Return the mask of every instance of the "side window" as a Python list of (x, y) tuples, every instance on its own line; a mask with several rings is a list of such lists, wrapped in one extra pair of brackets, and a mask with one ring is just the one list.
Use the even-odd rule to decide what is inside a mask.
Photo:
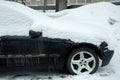
[(27, 15), (20, 12), (15, 11), (17, 10), (12, 9), (7, 6), (3, 5), (0, 5), (0, 35), (4, 35), (15, 34), (16, 36), (15, 32), (16, 33), (20, 34), (21, 31), (21, 33), (26, 29), (27, 29), (31, 26), (33, 22), (31, 18), (27, 16)]

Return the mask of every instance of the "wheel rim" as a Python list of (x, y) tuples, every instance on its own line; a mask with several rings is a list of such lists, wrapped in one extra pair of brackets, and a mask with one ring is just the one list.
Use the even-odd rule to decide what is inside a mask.
[(74, 72), (74, 73), (79, 74), (85, 72), (89, 73), (92, 72), (95, 67), (96, 63), (95, 58), (92, 53), (85, 51), (81, 51), (77, 53), (72, 57), (71, 62), (71, 67)]

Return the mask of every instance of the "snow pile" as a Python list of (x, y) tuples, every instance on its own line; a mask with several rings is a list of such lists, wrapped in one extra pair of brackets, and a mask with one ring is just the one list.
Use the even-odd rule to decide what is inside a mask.
[(42, 13), (36, 11), (21, 4), (13, 2), (5, 1), (1, 1), (0, 4), (0, 35), (28, 35), (28, 32), (31, 26), (40, 26), (41, 24), (45, 24), (46, 19), (47, 20), (49, 21), (51, 19)]
[[(47, 14), (54, 19), (52, 24), (49, 24), (49, 26), (45, 26), (42, 28), (44, 32), (44, 36), (56, 37), (70, 39), (76, 42), (84, 42), (84, 41), (92, 43), (99, 45), (101, 42), (102, 41), (106, 41), (110, 44), (115, 46), (117, 46), (112, 43), (116, 43), (116, 40), (115, 35), (113, 31), (114, 27), (113, 26), (117, 24), (120, 20), (119, 14), (120, 14), (119, 8), (116, 6), (110, 3), (102, 2), (103, 3), (98, 3), (90, 5), (88, 5), (74, 9), (70, 10), (67, 10), (52, 14)], [(36, 29), (38, 29), (37, 27)], [(35, 31), (35, 28), (34, 29)], [(112, 34), (109, 34), (110, 33)]]
[[(69, 14), (70, 10), (69, 9), (67, 10), (68, 9), (64, 10), (54, 13), (47, 13), (45, 14), (51, 18), (56, 19), (54, 18), (62, 17), (68, 14)], [(71, 8), (71, 10), (72, 10), (72, 9)]]
[[(43, 31), (43, 36), (47, 37), (56, 38), (70, 39), (76, 42), (87, 42), (92, 43), (96, 45), (100, 45), (101, 42), (104, 41), (108, 42), (110, 44), (110, 48), (114, 49), (112, 48), (116, 45), (112, 44), (114, 42), (115, 44), (116, 40), (117, 39), (113, 38), (114, 35), (112, 29), (110, 28), (109, 27), (118, 21), (119, 21), (119, 17), (118, 19), (117, 17), (119, 13), (118, 9), (115, 5), (108, 3), (99, 3), (91, 5), (87, 5), (82, 7), (70, 10), (66, 10), (52, 15), (55, 15), (54, 18), (51, 18), (42, 13), (36, 11), (20, 4), (18, 3), (10, 2), (6, 1), (2, 1), (0, 4), (0, 35), (28, 35), (28, 33), (30, 29), (38, 31)], [(97, 8), (95, 7), (96, 5), (97, 7)], [(111, 35), (108, 34), (111, 33)], [(112, 11), (109, 11), (110, 10)], [(117, 20), (114, 20), (115, 19)]]

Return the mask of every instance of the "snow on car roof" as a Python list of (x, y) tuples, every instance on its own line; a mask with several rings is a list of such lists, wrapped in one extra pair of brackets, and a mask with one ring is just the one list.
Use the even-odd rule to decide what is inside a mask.
[(31, 26), (39, 26), (45, 23), (47, 19), (48, 21), (51, 19), (42, 13), (36, 11), (28, 7), (18, 3), (7, 1), (1, 1), (0, 4), (0, 26), (1, 32), (0, 30), (0, 35), (9, 35), (7, 34), (12, 35), (26, 35), (24, 34), (28, 35), (28, 31)]
[[(13, 2), (5, 1), (1, 1), (0, 6), (0, 35), (28, 35), (28, 32), (30, 29), (38, 31), (43, 31), (43, 36), (53, 38), (59, 38), (70, 39), (76, 42), (87, 42), (92, 43), (98, 45), (103, 41), (105, 41), (112, 44), (116, 41), (116, 38), (114, 38), (115, 35), (112, 27), (117, 24), (116, 21), (120, 21), (119, 14), (120, 12), (118, 7), (110, 3), (103, 2), (101, 3), (92, 4), (80, 7), (75, 9), (62, 11), (63, 12), (54, 13), (55, 16), (59, 16), (55, 18), (51, 18), (44, 14), (45, 13), (38, 12), (21, 4)], [(112, 20), (116, 20), (114, 21)], [(112, 34), (109, 34), (110, 33)]]

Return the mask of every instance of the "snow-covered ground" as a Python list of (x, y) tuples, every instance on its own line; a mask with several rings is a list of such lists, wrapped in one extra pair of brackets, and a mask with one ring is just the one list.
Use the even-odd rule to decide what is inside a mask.
[[(48, 80), (49, 75), (53, 80), (107, 80), (105, 79), (114, 80), (119, 80), (120, 78), (120, 50), (120, 23), (120, 6), (116, 6), (110, 3), (106, 3), (106, 2), (92, 4), (86, 5), (85, 6), (74, 9), (62, 11), (57, 13), (48, 14), (44, 14), (22, 6), (12, 3), (6, 2), (2, 2), (4, 3), (0, 3), (0, 35), (5, 35), (9, 34), (14, 35), (28, 35), (28, 30), (32, 29), (35, 30), (40, 31), (40, 30), (44, 31), (43, 36), (56, 37), (70, 39), (77, 42), (82, 38), (82, 41), (86, 41), (91, 42), (97, 44), (97, 42), (105, 40), (106, 41), (110, 44), (114, 46), (111, 47), (115, 49), (115, 53), (110, 63), (110, 64), (105, 67), (99, 69), (96, 73), (92, 75), (85, 74), (75, 75), (77, 76), (63, 74), (61, 73), (55, 73), (53, 72), (49, 74), (50, 73), (44, 72), (46, 73), (39, 72), (35, 70), (28, 72), (23, 72), (25, 71), (19, 72), (9, 72), (4, 74), (0, 74), (0, 80)], [(2, 18), (3, 17), (8, 16), (13, 16), (6, 19)], [(8, 13), (4, 13), (4, 16), (2, 12), (10, 12)], [(12, 7), (12, 11), (8, 11), (11, 9)], [(26, 12), (24, 9), (22, 8), (26, 8)], [(7, 8), (3, 7), (6, 6)], [(21, 24), (22, 22), (22, 25), (18, 25)], [(12, 24), (14, 25), (9, 25)]]

